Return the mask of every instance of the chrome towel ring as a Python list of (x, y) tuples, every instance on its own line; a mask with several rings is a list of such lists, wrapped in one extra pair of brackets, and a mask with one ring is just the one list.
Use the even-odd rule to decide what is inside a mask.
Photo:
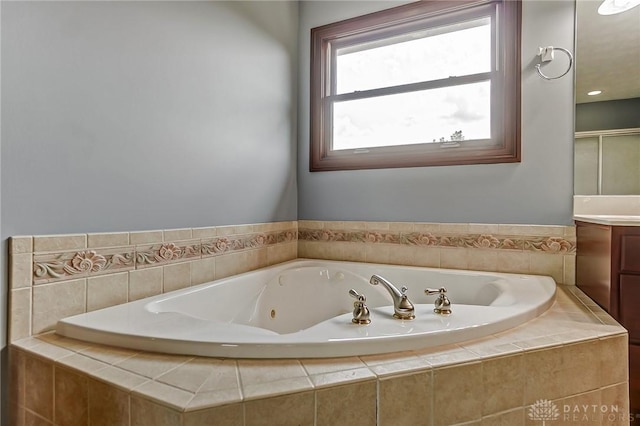
[[(571, 69), (573, 62), (573, 56), (570, 51), (564, 48), (560, 47), (546, 46), (548, 47), (539, 47), (537, 56), (541, 56), (541, 63), (536, 64), (535, 68), (537, 72), (543, 79), (548, 80), (553, 80), (558, 79), (566, 75)], [(568, 56), (569, 62), (567, 70), (559, 76), (551, 77), (543, 74), (540, 68), (543, 63), (553, 61), (554, 57), (553, 51), (558, 50), (564, 52)]]

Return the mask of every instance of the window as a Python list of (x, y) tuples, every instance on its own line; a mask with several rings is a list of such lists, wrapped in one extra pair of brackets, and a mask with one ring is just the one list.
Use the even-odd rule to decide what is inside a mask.
[(520, 161), (520, 1), (509, 0), (472, 2), (466, 1), (422, 1), (311, 29), (311, 171), (511, 162)]

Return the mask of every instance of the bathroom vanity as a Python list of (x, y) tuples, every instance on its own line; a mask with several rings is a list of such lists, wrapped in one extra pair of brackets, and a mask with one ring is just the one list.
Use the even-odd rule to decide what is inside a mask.
[(630, 407), (633, 413), (640, 413), (640, 241), (640, 216), (602, 215), (576, 215), (577, 248), (576, 263), (576, 285), (609, 313), (627, 329), (629, 334), (629, 363)]

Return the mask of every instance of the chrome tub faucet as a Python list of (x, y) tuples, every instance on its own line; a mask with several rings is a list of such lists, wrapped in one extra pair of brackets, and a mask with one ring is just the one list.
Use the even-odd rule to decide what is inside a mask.
[(375, 285), (381, 284), (389, 293), (392, 298), (394, 306), (394, 317), (398, 319), (410, 320), (415, 318), (415, 308), (406, 295), (407, 287), (403, 287), (399, 290), (390, 282), (384, 278), (376, 274), (373, 274), (370, 280), (370, 284)]

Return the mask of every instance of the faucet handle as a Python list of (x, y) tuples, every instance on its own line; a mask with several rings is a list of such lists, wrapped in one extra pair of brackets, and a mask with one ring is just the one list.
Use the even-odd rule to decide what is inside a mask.
[(426, 295), (430, 295), (439, 294), (443, 295), (447, 292), (446, 288), (442, 287), (438, 289), (432, 289), (428, 288), (424, 290), (424, 292)]
[(370, 316), (370, 312), (366, 304), (366, 297), (363, 295), (356, 292), (355, 289), (350, 289), (349, 294), (358, 300), (354, 304), (352, 323), (356, 324), (365, 325), (371, 322)]
[(406, 296), (406, 293), (408, 289), (408, 287), (404, 286), (401, 287), (401, 292), (403, 296)]
[(357, 300), (362, 302), (366, 302), (366, 296), (362, 295), (364, 294), (359, 294), (355, 289), (351, 289), (350, 288), (349, 293), (352, 297), (357, 299)]
[(446, 295), (447, 289), (443, 287), (436, 289), (425, 289), (424, 293), (428, 295), (439, 294), (439, 295), (434, 303), (434, 313), (442, 315), (447, 315), (451, 314), (451, 303)]

